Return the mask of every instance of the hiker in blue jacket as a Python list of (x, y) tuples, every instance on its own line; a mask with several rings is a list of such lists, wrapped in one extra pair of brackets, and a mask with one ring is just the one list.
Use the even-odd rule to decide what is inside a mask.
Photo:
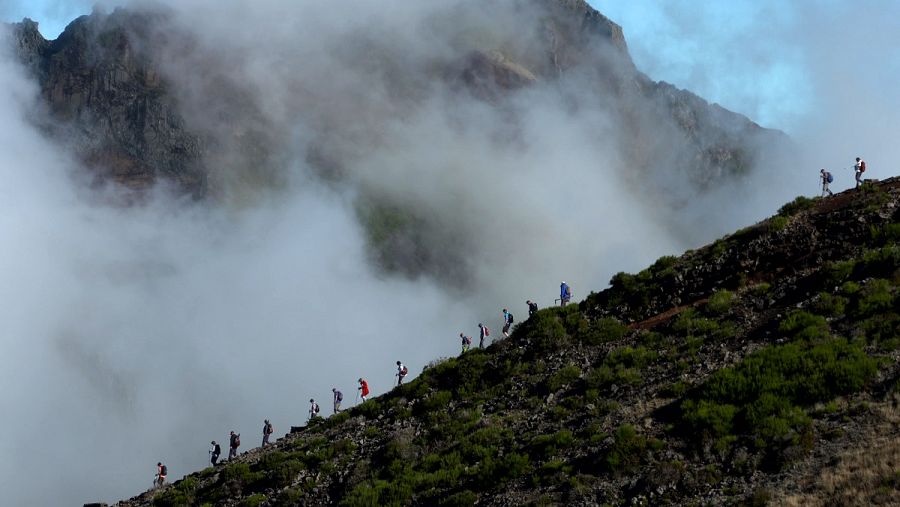
[(560, 285), (560, 300), (561, 306), (565, 306), (569, 302), (571, 298), (571, 292), (570, 288), (566, 282), (562, 281)]
[(503, 319), (504, 323), (502, 329), (503, 335), (508, 338), (510, 329), (514, 321), (512, 314), (508, 312), (508, 311), (505, 307), (502, 311)]

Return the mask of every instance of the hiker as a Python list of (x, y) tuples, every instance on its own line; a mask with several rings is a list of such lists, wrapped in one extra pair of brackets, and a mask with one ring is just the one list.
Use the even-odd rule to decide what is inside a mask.
[(820, 171), (820, 175), (822, 182), (822, 198), (827, 194), (829, 196), (833, 196), (833, 192), (829, 188), (829, 184), (833, 182), (833, 175), (829, 172), (822, 168)]
[(855, 188), (858, 188), (862, 183), (861, 176), (866, 170), (866, 162), (859, 157), (856, 157), (856, 162), (854, 166), (855, 174), (855, 181), (856, 185)]
[(269, 445), (269, 439), (270, 435), (274, 432), (274, 428), (268, 419), (264, 420), (263, 434), (262, 447)]
[(565, 306), (570, 300), (571, 296), (571, 292), (570, 288), (566, 282), (562, 281), (560, 285), (560, 302), (561, 306)]
[(216, 466), (218, 460), (221, 453), (221, 448), (219, 444), (215, 441), (211, 441), (211, 448), (209, 452), (210, 456), (210, 461), (212, 466)]
[(459, 335), (461, 339), (462, 351), (464, 353), (468, 351), (471, 345), (472, 341), (471, 337), (466, 336), (464, 333), (460, 333)]
[(403, 379), (407, 376), (408, 372), (408, 368), (399, 361), (396, 361), (398, 371), (396, 375), (398, 378), (398, 387), (402, 384)]
[(504, 324), (502, 330), (503, 335), (508, 338), (510, 329), (514, 321), (513, 315), (505, 308), (502, 310)]
[(480, 330), (480, 337), (479, 348), (484, 348), (484, 342), (486, 337), (490, 336), (490, 333), (488, 328), (481, 323), (479, 323), (478, 326)]
[(315, 399), (310, 399), (310, 403), (309, 418), (310, 421), (314, 419), (318, 416), (319, 410), (320, 412), (319, 405), (313, 400)]
[(237, 456), (237, 450), (240, 445), (240, 434), (236, 434), (233, 430), (230, 433), (229, 451), (228, 460), (231, 460)]
[(333, 410), (334, 414), (340, 413), (340, 406), (343, 399), (343, 395), (340, 391), (335, 388), (332, 389), (333, 395)]
[(360, 393), (360, 397), (363, 402), (365, 402), (369, 393), (369, 386), (366, 380), (360, 378), (358, 379), (359, 385), (358, 390)]
[(527, 299), (526, 303), (528, 306), (528, 313), (529, 317), (533, 316), (538, 310), (538, 305), (535, 303)]
[(163, 486), (165, 482), (167, 474), (167, 467), (160, 462), (157, 462), (157, 473), (155, 477), (154, 484), (154, 488), (159, 488)]

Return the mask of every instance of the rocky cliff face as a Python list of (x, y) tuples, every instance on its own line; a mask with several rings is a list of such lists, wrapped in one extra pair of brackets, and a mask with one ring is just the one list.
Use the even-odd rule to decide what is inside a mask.
[(174, 182), (185, 191), (195, 195), (203, 195), (206, 178), (200, 139), (185, 128), (184, 121), (172, 94), (156, 69), (150, 50), (135, 42), (145, 40), (150, 25), (160, 22), (162, 18), (118, 11), (112, 14), (84, 16), (72, 22), (55, 41), (47, 41), (41, 36), (35, 23), (27, 20), (15, 26), (14, 35), (20, 57), (36, 78), (50, 114), (43, 125), (52, 135), (65, 143), (102, 179), (107, 178), (134, 188), (145, 189), (162, 179)]
[[(36, 77), (52, 118), (45, 126), (57, 137), (65, 141), (99, 176), (141, 189), (161, 180), (171, 181), (193, 195), (203, 195), (215, 163), (209, 154), (216, 141), (198, 130), (186, 127), (185, 110), (178, 105), (178, 92), (160, 69), (161, 48), (174, 38), (189, 41), (191, 35), (172, 32), (167, 14), (118, 10), (109, 15), (97, 13), (77, 19), (54, 41), (45, 40), (30, 19), (14, 25), (14, 40), (20, 57)], [(697, 180), (710, 183), (716, 176), (749, 170), (755, 159), (760, 138), (770, 141), (779, 134), (760, 128), (746, 118), (711, 105), (696, 96), (663, 83), (656, 83), (637, 71), (629, 58), (622, 29), (581, 0), (535, 0), (543, 10), (533, 29), (539, 32), (540, 47), (526, 46), (504, 50), (490, 46), (476, 49), (457, 63), (447, 62), (442, 79), (458, 82), (480, 99), (497, 102), (516, 90), (578, 72), (590, 73), (596, 86), (581, 93), (607, 95), (611, 103), (628, 103), (631, 96), (640, 96), (645, 107), (622, 109), (623, 142), (639, 166), (670, 159), (672, 154), (658, 152), (642, 135), (648, 123), (670, 125), (673, 132), (684, 139), (684, 150), (677, 154), (673, 164), (687, 167)], [(229, 119), (235, 123), (254, 124), (250, 108)], [(247, 152), (267, 143), (243, 143)]]
[(566, 307), (544, 309), (519, 323), (510, 338), (432, 364), (414, 381), (336, 415), (313, 421), (264, 450), (253, 449), (229, 463), (193, 473), (163, 490), (120, 502), (120, 506), (208, 504), (217, 505), (693, 505), (896, 505), (900, 500), (896, 461), (900, 448), (900, 289), (900, 180), (895, 179), (823, 200), (798, 198), (770, 219), (679, 257), (665, 257), (637, 275), (618, 274), (610, 288)]

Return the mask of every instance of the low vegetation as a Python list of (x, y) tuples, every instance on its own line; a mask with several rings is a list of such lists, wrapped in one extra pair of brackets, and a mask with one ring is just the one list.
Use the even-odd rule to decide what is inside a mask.
[[(123, 506), (340, 504), (348, 506), (403, 505), (620, 504), (623, 497), (638, 505), (736, 504), (741, 505), (837, 503), (863, 505), (896, 503), (900, 481), (896, 473), (896, 408), (900, 403), (900, 246), (900, 227), (886, 210), (900, 204), (900, 189), (888, 191), (869, 190), (830, 216), (817, 206), (838, 201), (799, 198), (781, 208), (777, 216), (682, 257), (662, 257), (640, 274), (615, 274), (610, 288), (564, 308), (547, 308), (517, 324), (510, 339), (432, 363), (413, 381), (328, 419), (319, 420), (265, 452), (248, 453), (235, 462), (206, 470)], [(799, 495), (782, 491), (787, 477), (803, 472), (818, 491)], [(794, 230), (816, 230), (824, 222), (832, 232), (791, 241)], [(387, 233), (403, 221), (387, 212), (381, 229)], [(840, 448), (837, 462), (824, 456)]]

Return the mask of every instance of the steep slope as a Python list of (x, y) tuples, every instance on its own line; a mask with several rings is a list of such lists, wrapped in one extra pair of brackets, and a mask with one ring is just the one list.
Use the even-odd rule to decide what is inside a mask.
[(684, 505), (688, 504), (896, 505), (900, 500), (897, 466), (900, 407), (900, 179), (892, 179), (824, 200), (799, 198), (783, 207), (778, 215), (683, 256), (662, 258), (642, 273), (615, 275), (610, 288), (564, 308), (546, 308), (518, 325), (510, 338), (433, 364), (410, 383), (339, 414), (313, 422), (266, 449), (247, 452), (231, 463), (194, 473), (160, 491), (146, 493), (118, 505), (504, 505)]

